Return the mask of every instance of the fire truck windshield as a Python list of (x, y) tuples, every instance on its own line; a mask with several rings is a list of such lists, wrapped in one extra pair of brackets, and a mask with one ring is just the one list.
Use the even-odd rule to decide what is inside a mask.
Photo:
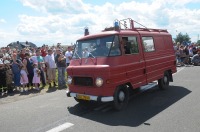
[(95, 38), (84, 40), (77, 41), (76, 45), (74, 50), (73, 59), (87, 58), (92, 57), (92, 58), (101, 57), (114, 56), (121, 55), (119, 40), (119, 37), (117, 35), (113, 35), (111, 36), (107, 36), (103, 37)]

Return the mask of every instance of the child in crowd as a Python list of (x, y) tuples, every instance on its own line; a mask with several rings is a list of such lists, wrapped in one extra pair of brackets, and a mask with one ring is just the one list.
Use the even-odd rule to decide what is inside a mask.
[(26, 91), (25, 90), (26, 85), (29, 83), (28, 80), (27, 72), (26, 71), (26, 67), (23, 65), (21, 65), (21, 69), (20, 72), (21, 76), (20, 81), (21, 84), (23, 89), (20, 91), (22, 92)]
[(35, 86), (36, 91), (37, 90), (41, 90), (39, 89), (40, 79), (40, 70), (38, 68), (38, 64), (36, 63), (33, 64), (34, 70), (33, 68), (34, 74), (33, 81), (32, 82)]

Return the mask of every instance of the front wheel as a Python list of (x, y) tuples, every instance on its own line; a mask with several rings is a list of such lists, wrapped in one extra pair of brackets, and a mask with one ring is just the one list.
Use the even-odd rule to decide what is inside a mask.
[(114, 97), (114, 108), (117, 110), (121, 110), (127, 106), (129, 98), (129, 93), (127, 88), (123, 87), (118, 87), (115, 92)]
[(159, 79), (158, 81), (158, 85), (161, 90), (164, 90), (168, 88), (169, 86), (169, 73), (167, 72), (165, 72), (163, 78)]

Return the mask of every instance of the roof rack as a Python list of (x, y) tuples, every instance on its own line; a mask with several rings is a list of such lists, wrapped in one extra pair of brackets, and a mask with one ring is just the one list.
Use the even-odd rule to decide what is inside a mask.
[(144, 28), (135, 28), (131, 30), (143, 31), (156, 32), (164, 32), (168, 33), (169, 32), (165, 29), (158, 29)]
[[(141, 24), (136, 21), (135, 21), (130, 18), (126, 18), (128, 19), (118, 20), (116, 19), (114, 22), (114, 27), (105, 28), (103, 31), (111, 31), (116, 30), (114, 31), (126, 30), (141, 31), (157, 32), (164, 32), (168, 33), (169, 32), (165, 29), (154, 29), (148, 28), (145, 26)], [(134, 27), (134, 23), (136, 23), (145, 28), (142, 28)]]

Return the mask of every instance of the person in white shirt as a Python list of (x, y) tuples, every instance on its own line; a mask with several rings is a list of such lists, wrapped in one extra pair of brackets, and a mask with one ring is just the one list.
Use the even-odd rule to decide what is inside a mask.
[(72, 58), (72, 53), (73, 55), (71, 47), (69, 45), (68, 49), (65, 54), (66, 58), (66, 63), (68, 67), (70, 63), (70, 61)]
[(51, 83), (53, 80), (54, 86), (54, 87), (57, 86), (55, 82), (56, 78), (55, 79), (56, 75), (56, 65), (55, 60), (52, 49), (49, 49), (48, 51), (48, 55), (46, 55), (45, 60), (45, 61), (47, 68), (47, 73), (49, 85), (50, 89), (52, 87)]

